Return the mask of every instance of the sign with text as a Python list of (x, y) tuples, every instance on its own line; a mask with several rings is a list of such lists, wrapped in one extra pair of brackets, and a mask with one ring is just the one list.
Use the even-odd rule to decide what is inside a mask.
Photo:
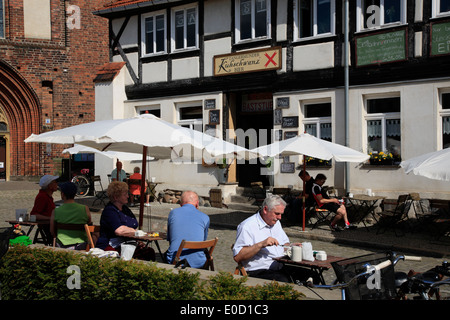
[(406, 43), (406, 29), (397, 31), (381, 33), (356, 38), (356, 65), (361, 66), (385, 63), (404, 60), (407, 58)]
[(271, 70), (276, 70), (281, 68), (281, 47), (275, 47), (266, 49), (248, 51), (222, 55), (214, 56), (214, 76), (219, 76), (253, 72)]
[(450, 22), (446, 22), (442, 23), (433, 23), (431, 27), (431, 55), (434, 56), (446, 54), (450, 54)]

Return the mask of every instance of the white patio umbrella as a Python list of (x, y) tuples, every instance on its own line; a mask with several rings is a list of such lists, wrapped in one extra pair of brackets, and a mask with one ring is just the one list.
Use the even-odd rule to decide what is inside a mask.
[[(58, 130), (46, 132), (38, 135), (33, 134), (24, 141), (27, 142), (35, 142), (65, 144), (78, 144), (94, 148), (103, 151), (115, 151), (137, 153), (142, 154), (142, 176), (146, 177), (145, 154), (160, 159), (170, 159), (180, 162), (205, 159), (206, 163), (217, 157), (229, 158), (250, 159), (257, 155), (244, 148), (206, 134), (170, 123), (150, 114), (144, 114), (128, 119), (105, 120), (82, 124)], [(141, 199), (139, 225), (142, 226), (143, 214), (143, 208), (144, 178), (141, 189), (142, 194)]]
[(432, 179), (446, 181), (450, 181), (450, 147), (442, 150), (428, 153), (403, 161), (399, 165), (404, 168), (406, 174), (411, 172), (416, 175), (423, 176)]
[[(99, 150), (94, 148), (76, 144), (72, 147), (63, 150), (62, 153), (68, 153), (72, 155), (74, 154), (87, 153), (94, 153), (101, 154), (110, 158), (115, 158), (126, 161), (141, 160), (142, 158), (142, 151), (139, 153), (133, 153), (114, 151), (105, 151), (103, 152)], [(153, 160), (153, 157), (147, 156), (147, 160)]]
[[(252, 149), (251, 152), (269, 157), (273, 157), (277, 155), (287, 156), (294, 155), (303, 155), (303, 169), (306, 170), (306, 161), (305, 157), (308, 156), (324, 160), (330, 160), (333, 158), (338, 162), (362, 162), (369, 159), (369, 155), (362, 153), (350, 148), (315, 137), (307, 133), (304, 133), (294, 137), (284, 140), (278, 141), (268, 145)], [(305, 198), (303, 192), (303, 232), (305, 228)], [(303, 190), (305, 190), (305, 181), (303, 181)]]

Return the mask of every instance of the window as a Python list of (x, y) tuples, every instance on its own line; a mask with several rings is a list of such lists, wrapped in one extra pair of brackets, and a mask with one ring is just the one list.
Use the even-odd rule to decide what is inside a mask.
[(235, 30), (236, 36), (236, 42), (270, 37), (270, 0), (236, 0), (235, 18), (236, 20)]
[(166, 16), (163, 12), (161, 13), (152, 13), (151, 15), (147, 15), (143, 16), (142, 23), (142, 52), (143, 56), (146, 56), (159, 53), (166, 53)]
[(443, 148), (449, 148), (450, 146), (450, 93), (442, 93), (441, 96), (441, 102), (442, 108), (441, 112), (442, 122), (442, 134)]
[(450, 13), (450, 0), (433, 0), (432, 16), (435, 17), (441, 16), (444, 15), (449, 15)]
[(371, 29), (400, 24), (406, 24), (406, 0), (357, 0), (357, 31)]
[(295, 38), (299, 39), (323, 35), (333, 35), (335, 32), (335, 0), (297, 0), (294, 10), (295, 12), (294, 18), (295, 26)]
[(4, 26), (5, 26), (4, 19), (4, 1), (2, 0), (0, 0), (0, 38), (4, 38), (5, 37), (5, 33)]
[(374, 154), (382, 152), (386, 153), (387, 152), (392, 153), (395, 162), (401, 161), (401, 136), (400, 113), (400, 97), (372, 99), (366, 99), (366, 107), (367, 113), (366, 117), (367, 125), (367, 132), (368, 152)]
[(197, 7), (185, 7), (183, 8), (177, 8), (172, 11), (172, 51), (187, 49), (194, 49), (198, 48), (198, 20)]
[(203, 109), (201, 105), (197, 106), (187, 106), (179, 107), (178, 111), (179, 113), (179, 118), (178, 125), (198, 131), (203, 132)]
[(313, 104), (304, 104), (304, 112), (305, 118), (303, 121), (305, 128), (305, 132), (310, 134), (314, 136), (332, 142), (332, 135), (331, 112), (331, 103), (315, 103)]

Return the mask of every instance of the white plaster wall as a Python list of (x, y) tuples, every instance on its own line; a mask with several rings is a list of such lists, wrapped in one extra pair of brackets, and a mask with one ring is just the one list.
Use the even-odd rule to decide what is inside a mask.
[(50, 0), (23, 0), (24, 28), (24, 34), (26, 38), (51, 39), (51, 15)]
[(294, 47), (293, 54), (294, 63), (293, 64), (293, 71), (303, 71), (330, 68), (334, 67), (334, 43), (332, 42), (325, 43), (306, 45)]
[[(126, 67), (123, 67), (113, 81), (109, 82), (95, 83), (95, 120), (98, 121), (102, 120), (119, 119), (124, 118), (124, 101), (126, 100), (125, 85)], [(95, 169), (96, 175), (100, 175), (103, 187), (106, 188), (109, 183), (107, 176), (114, 169), (116, 160), (107, 157), (100, 154), (95, 154)]]
[(204, 42), (204, 71), (205, 77), (213, 76), (214, 70), (214, 56), (224, 54), (230, 53), (231, 45), (231, 37), (226, 37), (228, 38), (223, 38), (207, 41)]
[(285, 8), (289, 7), (288, 6), (288, 0), (279, 0), (277, 3), (277, 24), (276, 28), (277, 36), (277, 41), (283, 41), (287, 40), (287, 12)]
[(199, 57), (193, 57), (191, 58), (179, 59), (173, 60), (172, 65), (172, 79), (175, 80), (195, 78), (199, 77)]
[[(140, 35), (138, 35), (138, 16), (132, 16), (128, 22), (126, 26), (120, 39), (120, 44), (123, 49), (138, 46), (139, 44)], [(112, 19), (112, 27), (115, 34), (117, 36), (125, 20), (125, 18)]]
[(142, 66), (142, 82), (144, 83), (161, 82), (167, 81), (167, 61), (160, 61), (162, 62), (143, 63)]
[[(401, 118), (402, 142), (401, 149), (403, 161), (416, 156), (441, 149), (441, 118), (438, 111), (438, 96), (440, 88), (450, 88), (450, 81), (424, 81), (407, 83), (389, 84), (372, 87), (351, 88), (349, 100), (350, 110), (350, 138), (352, 146), (359, 145), (367, 152), (366, 133), (366, 127), (364, 117), (363, 98), (367, 96), (398, 92), (401, 98)], [(411, 174), (405, 174), (403, 168), (387, 169), (351, 164), (350, 169), (350, 185), (352, 193), (362, 193), (369, 187), (375, 194), (395, 198), (400, 194), (418, 192), (422, 198), (439, 198), (450, 199), (450, 182), (445, 182), (429, 179)]]
[(204, 1), (204, 34), (207, 35), (218, 33), (227, 32), (231, 30), (231, 1), (227, 0), (217, 0), (213, 1)]

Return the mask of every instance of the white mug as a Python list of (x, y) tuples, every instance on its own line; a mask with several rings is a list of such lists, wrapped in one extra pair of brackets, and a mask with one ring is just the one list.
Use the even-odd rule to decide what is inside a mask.
[(300, 246), (292, 246), (292, 255), (291, 259), (294, 261), (298, 261), (296, 262), (302, 261), (302, 247)]

